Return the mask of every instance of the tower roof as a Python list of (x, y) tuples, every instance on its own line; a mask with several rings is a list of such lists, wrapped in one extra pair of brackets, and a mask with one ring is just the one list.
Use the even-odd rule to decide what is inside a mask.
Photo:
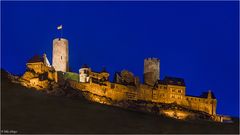
[(40, 62), (44, 62), (44, 61), (43, 57), (39, 55), (36, 55), (34, 56), (30, 59), (29, 59), (27, 63), (33, 63)]

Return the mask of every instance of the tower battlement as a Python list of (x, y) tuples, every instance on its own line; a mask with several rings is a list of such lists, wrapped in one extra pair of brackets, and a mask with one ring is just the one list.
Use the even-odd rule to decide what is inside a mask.
[(153, 61), (160, 62), (160, 59), (152, 57), (148, 58), (145, 58), (144, 61)]

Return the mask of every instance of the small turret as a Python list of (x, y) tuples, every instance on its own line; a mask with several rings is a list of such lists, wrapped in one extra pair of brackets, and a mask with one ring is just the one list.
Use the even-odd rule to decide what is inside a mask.
[(212, 98), (212, 93), (210, 89), (208, 92), (208, 94), (207, 98), (210, 99)]
[(44, 52), (43, 56), (44, 64), (45, 65), (49, 67), (51, 67), (49, 60), (48, 61), (47, 56)]

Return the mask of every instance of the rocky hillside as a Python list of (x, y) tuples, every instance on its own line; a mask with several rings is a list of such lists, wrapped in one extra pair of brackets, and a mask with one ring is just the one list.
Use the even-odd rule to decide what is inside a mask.
[[(19, 84), (13, 83), (8, 79), (14, 77), (3, 71), (1, 73), (1, 110), (2, 112), (1, 127), (3, 133), (9, 130), (15, 131), (18, 133), (89, 133), (214, 133), (218, 134), (223, 133), (239, 133), (239, 119), (234, 119), (234, 123), (219, 123), (202, 120), (179, 120), (144, 112), (135, 111), (134, 108), (137, 103), (131, 103), (131, 109), (122, 109), (115, 107), (99, 104), (85, 100), (87, 93), (78, 93), (80, 92), (67, 87), (59, 87), (59, 91), (54, 91), (54, 89), (46, 91), (37, 91), (33, 89), (24, 87)], [(147, 104), (143, 102), (138, 103), (139, 105)], [(162, 106), (162, 108), (169, 108), (169, 106)], [(152, 112), (157, 111), (153, 109)]]

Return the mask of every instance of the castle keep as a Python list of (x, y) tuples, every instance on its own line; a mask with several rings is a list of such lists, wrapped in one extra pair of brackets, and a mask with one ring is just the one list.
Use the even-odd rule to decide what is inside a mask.
[(69, 61), (68, 44), (68, 40), (63, 38), (57, 38), (53, 40), (53, 47), (52, 60), (52, 64), (56, 71), (58, 71), (67, 72), (69, 69)]
[[(216, 110), (217, 102), (216, 98), (211, 90), (204, 92), (199, 96), (192, 96), (186, 94), (186, 87), (185, 82), (183, 78), (166, 76), (162, 80), (160, 77), (160, 60), (157, 58), (148, 58), (144, 59), (143, 83), (140, 82), (139, 77), (135, 76), (131, 71), (123, 70), (114, 74), (114, 80), (110, 82), (109, 77), (110, 75), (104, 67), (101, 72), (93, 71), (88, 65), (84, 64), (79, 70), (79, 73), (68, 72), (69, 68), (68, 61), (68, 39), (58, 38), (53, 40), (53, 50), (52, 67), (44, 53), (43, 57), (40, 56), (35, 56), (27, 62), (27, 71), (34, 71), (34, 75), (36, 73), (41, 74), (34, 76), (26, 72), (22, 78), (30, 82), (31, 85), (34, 86), (39, 85), (38, 89), (44, 88), (45, 80), (52, 80), (58, 83), (67, 83), (73, 88), (81, 91), (90, 93), (97, 96), (91, 98), (93, 101), (105, 104), (110, 104), (99, 99), (99, 97), (107, 98), (114, 102), (129, 101), (142, 101), (157, 104), (176, 104), (185, 108), (189, 109), (203, 112), (215, 117), (217, 117)], [(165, 113), (172, 116), (175, 113), (167, 110), (163, 113)], [(180, 113), (181, 117), (185, 117), (185, 113)]]
[(160, 75), (160, 60), (156, 58), (147, 58), (145, 59), (144, 60), (144, 82), (145, 84), (153, 86), (159, 79)]

